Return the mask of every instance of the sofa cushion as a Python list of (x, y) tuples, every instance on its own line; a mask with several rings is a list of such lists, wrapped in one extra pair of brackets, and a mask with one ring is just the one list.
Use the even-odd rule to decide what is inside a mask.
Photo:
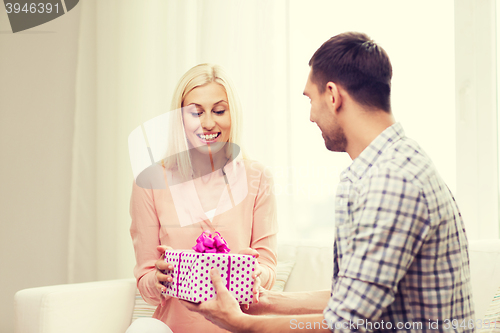
[(278, 261), (276, 269), (276, 278), (275, 283), (271, 290), (273, 291), (280, 292), (284, 290), (286, 284), (292, 270), (295, 264), (295, 260), (288, 260), (286, 261)]
[(132, 322), (139, 318), (151, 318), (156, 309), (156, 306), (149, 304), (145, 302), (140, 293), (138, 289), (136, 289), (135, 298), (135, 303), (132, 316)]
[(494, 296), (492, 301), (487, 309), (485, 314), (483, 318), (481, 318), (481, 322), (478, 322), (478, 319), (476, 317), (476, 329), (481, 329), (485, 333), (489, 333), (500, 330), (500, 287)]

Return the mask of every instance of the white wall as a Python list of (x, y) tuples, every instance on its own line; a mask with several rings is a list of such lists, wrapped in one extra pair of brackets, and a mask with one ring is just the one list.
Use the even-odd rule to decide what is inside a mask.
[(69, 205), (74, 106), (75, 102), (75, 82), (79, 10), (78, 6), (64, 16), (28, 31), (12, 34), (5, 11), (0, 9), (0, 203), (0, 293), (2, 301), (0, 305), (0, 333), (14, 332), (13, 297), (16, 291), (24, 288), (67, 283), (67, 222), (69, 215)]

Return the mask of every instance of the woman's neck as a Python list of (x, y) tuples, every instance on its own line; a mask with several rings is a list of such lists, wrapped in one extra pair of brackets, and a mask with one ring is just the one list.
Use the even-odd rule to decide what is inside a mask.
[(229, 159), (227, 157), (225, 152), (225, 148), (220, 149), (217, 153), (211, 153), (209, 147), (209, 154), (205, 154), (200, 152), (195, 149), (191, 149), (191, 153), (190, 155), (193, 173), (193, 177), (196, 178), (209, 174), (224, 167)]

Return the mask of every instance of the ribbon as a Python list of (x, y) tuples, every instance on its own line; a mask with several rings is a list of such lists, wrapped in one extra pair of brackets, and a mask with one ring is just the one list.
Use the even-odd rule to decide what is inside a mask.
[(177, 269), (177, 284), (176, 289), (177, 289), (176, 293), (177, 293), (176, 297), (179, 298), (179, 292), (180, 286), (179, 282), (180, 274), (181, 265), (181, 261), (182, 253), (185, 251), (183, 251), (179, 253), (179, 257)]
[(230, 280), (231, 264), (231, 260), (232, 260), (229, 256), (228, 261), (228, 266), (226, 276), (226, 287), (229, 291), (230, 285)]
[(204, 231), (196, 240), (197, 244), (191, 249), (199, 253), (229, 253), (230, 251), (225, 240), (223, 238), (218, 232), (211, 234), (207, 231)]

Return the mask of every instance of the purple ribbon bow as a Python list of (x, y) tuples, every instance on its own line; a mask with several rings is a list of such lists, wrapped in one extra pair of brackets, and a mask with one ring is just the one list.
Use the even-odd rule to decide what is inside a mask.
[(193, 248), (196, 252), (203, 253), (229, 253), (230, 249), (227, 246), (226, 242), (218, 232), (211, 234), (207, 231), (204, 231), (196, 240), (197, 244)]

